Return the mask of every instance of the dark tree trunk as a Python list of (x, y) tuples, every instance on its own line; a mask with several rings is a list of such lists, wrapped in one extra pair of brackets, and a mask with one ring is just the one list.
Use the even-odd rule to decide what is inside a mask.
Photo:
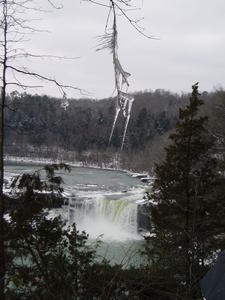
[(7, 58), (7, 25), (8, 27), (7, 18), (7, 0), (4, 0), (3, 7), (3, 27), (4, 25), (3, 48), (4, 53), (3, 56), (3, 64), (2, 62), (3, 69), (2, 78), (1, 101), (1, 107), (0, 105), (1, 110), (0, 115), (1, 113), (0, 128), (0, 299), (5, 300), (4, 286), (5, 280), (5, 259), (4, 236), (4, 197), (3, 193), (4, 173), (4, 163), (3, 159), (4, 155), (4, 115), (6, 95), (6, 80)]
[(5, 299), (4, 294), (4, 286), (5, 268), (4, 237), (4, 197), (3, 193), (4, 173), (3, 151), (4, 141), (4, 113), (5, 97), (5, 93), (4, 84), (3, 84), (1, 96), (1, 112), (0, 133), (0, 299), (3, 300)]

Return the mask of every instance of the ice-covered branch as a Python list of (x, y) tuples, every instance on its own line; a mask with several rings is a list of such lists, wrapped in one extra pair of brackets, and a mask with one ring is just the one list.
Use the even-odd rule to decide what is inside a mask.
[[(128, 78), (131, 74), (123, 69), (119, 59), (118, 50), (118, 42), (117, 19), (116, 10), (120, 7), (117, 5), (115, 5), (115, 1), (110, 0), (111, 6), (110, 4), (106, 25), (106, 33), (102, 36), (99, 37), (99, 45), (97, 50), (109, 49), (112, 54), (113, 58), (114, 73), (115, 79), (115, 88), (117, 93), (116, 104), (116, 110), (113, 123), (112, 128), (109, 139), (109, 145), (113, 136), (114, 131), (118, 116), (121, 111), (125, 119), (125, 124), (121, 148), (122, 150), (124, 145), (127, 129), (129, 122), (131, 111), (132, 106), (134, 99), (133, 95), (128, 94), (128, 90), (129, 86)], [(108, 25), (110, 18), (111, 13), (112, 14), (113, 22), (112, 27), (108, 30)], [(117, 1), (127, 6), (130, 5), (130, 1)]]

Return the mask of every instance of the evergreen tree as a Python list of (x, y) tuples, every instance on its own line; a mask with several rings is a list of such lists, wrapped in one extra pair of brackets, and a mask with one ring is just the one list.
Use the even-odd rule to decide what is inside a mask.
[(213, 145), (206, 130), (207, 118), (199, 115), (199, 109), (203, 102), (199, 99), (198, 84), (194, 84), (189, 103), (185, 109), (179, 111), (179, 120), (175, 131), (170, 137), (171, 143), (166, 149), (166, 159), (162, 164), (156, 166), (156, 178), (152, 193), (147, 195), (151, 200), (150, 211), (152, 226), (151, 249), (149, 253), (152, 259), (152, 276), (157, 276), (159, 284), (163, 290), (163, 297), (158, 299), (200, 299), (201, 295), (199, 281), (216, 251), (225, 247), (224, 232), (225, 221), (224, 216), (224, 178), (218, 171), (218, 164), (211, 150)]
[(6, 237), (7, 251), (6, 293), (7, 299), (90, 299), (90, 295), (96, 294), (96, 287), (91, 284), (93, 277), (97, 277), (99, 272), (94, 260), (96, 256), (95, 251), (87, 245), (87, 236), (85, 232), (78, 232), (75, 225), (68, 228), (60, 216), (50, 217), (46, 208), (49, 207), (58, 207), (62, 202), (62, 190), (61, 185), (62, 181), (61, 177), (56, 175), (55, 171), (61, 169), (69, 170), (69, 166), (62, 164), (59, 165), (55, 164), (45, 166), (46, 178), (38, 171), (32, 174), (24, 174), (15, 178), (12, 183), (12, 194), (9, 200), (14, 203), (9, 212), (10, 217), (6, 223), (7, 233)]

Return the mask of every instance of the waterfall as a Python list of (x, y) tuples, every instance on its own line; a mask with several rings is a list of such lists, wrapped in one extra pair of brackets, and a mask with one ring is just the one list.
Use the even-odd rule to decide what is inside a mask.
[(138, 209), (136, 201), (133, 200), (121, 199), (116, 200), (106, 199), (104, 197), (100, 197), (95, 199), (75, 199), (74, 197), (70, 199), (68, 207), (68, 217), (70, 224), (76, 223), (79, 230), (85, 230), (89, 234), (91, 238), (96, 238), (100, 236), (104, 239), (109, 240), (118, 240), (137, 239), (139, 238), (137, 224), (137, 215)]
[[(49, 217), (53, 217), (60, 215), (69, 224), (76, 223), (77, 229), (80, 231), (84, 230), (89, 234), (90, 240), (95, 239), (102, 235), (101, 240), (112, 249), (112, 245), (125, 244), (127, 245), (136, 244), (137, 240), (142, 241), (142, 229), (148, 229), (148, 216), (143, 205), (143, 197), (145, 190), (145, 185), (136, 178), (128, 175), (124, 172), (110, 170), (106, 170), (90, 168), (85, 168), (73, 167), (70, 173), (63, 174), (64, 185), (63, 186), (64, 190), (63, 194), (65, 202), (62, 208), (57, 208), (49, 210)], [(5, 172), (7, 178), (24, 173), (30, 173), (42, 167), (35, 164), (17, 163), (6, 165)], [(6, 192), (7, 184), (4, 191)]]

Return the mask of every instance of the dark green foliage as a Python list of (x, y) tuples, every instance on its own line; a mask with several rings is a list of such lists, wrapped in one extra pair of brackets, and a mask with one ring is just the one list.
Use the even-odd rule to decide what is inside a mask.
[(198, 84), (194, 85), (190, 102), (184, 110), (180, 109), (178, 122), (175, 133), (170, 136), (171, 143), (166, 149), (166, 159), (162, 164), (156, 166), (156, 179), (153, 189), (153, 193), (149, 196), (153, 201), (150, 207), (153, 230), (153, 236), (150, 240), (152, 247), (149, 254), (152, 259), (152, 275), (157, 277), (163, 289), (173, 295), (166, 299), (198, 299), (201, 295), (199, 285), (199, 281), (207, 269), (209, 262), (213, 259), (215, 252), (225, 247), (224, 231), (225, 225), (224, 212), (225, 214), (224, 204), (225, 196), (224, 191), (225, 179), (219, 171), (218, 164), (211, 151), (212, 141), (209, 137), (206, 127), (207, 118), (198, 115), (199, 107), (204, 103), (199, 99)]
[(6, 244), (7, 246), (7, 287), (6, 289), (7, 299), (90, 299), (97, 293), (96, 287), (91, 284), (98, 275), (94, 260), (96, 252), (87, 245), (87, 236), (84, 232), (79, 233), (74, 225), (70, 228), (66, 227), (65, 224), (60, 217), (50, 218), (45, 208), (49, 205), (50, 199), (52, 202), (59, 197), (62, 191), (60, 186), (61, 182), (55, 174), (55, 171), (63, 168), (68, 169), (67, 165), (51, 165), (44, 167), (47, 175), (47, 180), (40, 179), (40, 171), (33, 174), (24, 174), (13, 181), (12, 186), (13, 189), (17, 188), (16, 194), (19, 199), (16, 206), (13, 207), (10, 212), (10, 220), (6, 222), (7, 230)]
[(71, 228), (64, 228), (65, 225), (59, 217), (49, 219), (43, 214), (33, 216), (31, 220), (21, 220), (21, 218), (13, 217), (9, 225), (10, 226), (8, 248), (8, 257), (7, 278), (9, 278), (7, 293), (9, 299), (77, 299), (91, 299), (90, 295), (95, 295), (95, 287), (90, 284), (98, 275), (93, 261), (95, 252), (86, 245), (87, 237), (85, 233), (79, 233), (74, 226)]
[[(13, 206), (13, 203), (17, 203), (17, 205), (22, 206), (21, 211), (26, 210), (27, 207), (38, 210), (44, 207), (46, 208), (59, 207), (62, 205), (64, 200), (62, 196), (62, 192), (63, 190), (61, 186), (63, 182), (61, 177), (56, 175), (55, 172), (59, 170), (70, 171), (70, 167), (68, 165), (61, 163), (63, 164), (57, 164), (47, 165), (41, 170), (36, 171), (32, 174), (26, 173), (18, 176), (14, 178), (11, 184), (11, 191), (9, 199), (7, 199), (8, 205), (9, 207)], [(32, 213), (29, 210), (28, 213)]]

